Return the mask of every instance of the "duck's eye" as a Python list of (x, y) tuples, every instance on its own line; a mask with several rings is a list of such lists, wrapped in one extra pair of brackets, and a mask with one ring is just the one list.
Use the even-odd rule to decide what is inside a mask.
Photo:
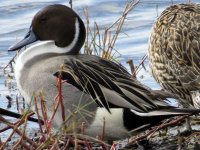
[(40, 23), (43, 23), (47, 21), (47, 17), (45, 16), (43, 16), (40, 21), (42, 22)]

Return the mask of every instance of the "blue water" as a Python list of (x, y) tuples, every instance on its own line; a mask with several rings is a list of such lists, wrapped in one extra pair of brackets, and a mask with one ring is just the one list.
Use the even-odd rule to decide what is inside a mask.
[[(16, 53), (8, 53), (7, 50), (9, 46), (13, 44), (17, 40), (22, 39), (28, 30), (31, 23), (32, 18), (37, 11), (43, 7), (48, 5), (57, 3), (67, 5), (69, 6), (68, 0), (2, 0), (0, 3), (0, 107), (7, 108), (7, 100), (4, 96), (9, 95), (15, 100), (16, 96), (20, 94), (16, 89), (11, 87), (16, 85), (15, 84), (14, 80), (9, 79), (8, 74), (4, 75), (3, 69), (9, 61)], [(121, 54), (120, 60), (122, 64), (126, 66), (129, 71), (129, 67), (126, 63), (126, 60), (133, 59), (135, 65), (138, 65), (142, 57), (147, 53), (148, 45), (148, 38), (150, 34), (152, 26), (156, 18), (164, 9), (172, 4), (187, 2), (189, 0), (141, 0), (128, 15), (121, 32), (119, 36), (115, 45), (115, 49)], [(88, 8), (90, 23), (91, 26), (93, 26), (95, 20), (99, 26), (101, 33), (108, 27), (111, 25), (121, 16), (127, 1), (125, 0), (73, 0), (73, 8), (81, 17), (85, 22), (85, 18), (83, 14), (83, 9)], [(137, 76), (140, 81), (154, 89), (158, 89), (159, 87), (151, 76), (148, 70), (148, 64), (146, 59), (145, 64), (147, 67), (147, 72), (143, 68)], [(10, 109), (16, 111), (16, 106), (13, 100), (13, 105)], [(191, 2), (200, 2), (200, 0), (194, 0)], [(8, 83), (5, 87), (5, 79), (6, 79)], [(14, 74), (8, 71), (10, 75)]]

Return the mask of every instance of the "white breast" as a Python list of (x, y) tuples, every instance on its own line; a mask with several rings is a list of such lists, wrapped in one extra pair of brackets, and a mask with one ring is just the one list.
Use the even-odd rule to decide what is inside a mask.
[[(103, 129), (104, 119), (105, 117), (105, 132), (107, 136), (111, 139), (125, 138), (129, 136), (130, 135), (128, 131), (124, 126), (123, 115), (123, 109), (119, 108), (114, 109), (110, 109), (111, 111), (111, 113), (110, 113), (104, 108), (98, 108), (95, 116), (95, 120), (93, 122), (87, 130), (86, 133), (91, 135), (95, 137), (95, 136), (100, 135), (101, 135)], [(114, 133), (116, 134), (113, 134)]]
[(21, 82), (25, 82), (27, 81), (20, 80), (22, 75), (22, 74), (26, 75), (26, 72), (24, 70), (28, 69), (32, 69), (29, 65), (27, 68), (26, 64), (31, 60), (32, 60), (32, 63), (37, 63), (34, 60), (35, 57), (44, 54), (48, 54), (50, 52), (54, 53), (58, 52), (62, 53), (67, 50), (64, 48), (60, 48), (56, 46), (54, 41), (44, 41), (46, 42), (41, 42), (34, 45), (28, 48), (21, 53), (20, 53), (18, 58), (17, 59), (15, 69), (15, 76), (17, 84), (17, 86), (21, 94), (26, 98), (28, 97), (28, 96), (24, 90), (22, 86)]

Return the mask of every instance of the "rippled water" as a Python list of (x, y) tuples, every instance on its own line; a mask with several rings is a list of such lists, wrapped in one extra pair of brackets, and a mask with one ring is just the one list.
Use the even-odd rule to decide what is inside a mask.
[[(18, 39), (22, 39), (28, 30), (33, 16), (40, 9), (45, 6), (56, 3), (68, 5), (68, 0), (16, 0), (18, 1), (10, 0), (3, 0), (0, 4), (0, 107), (7, 108), (7, 100), (4, 96), (9, 95), (15, 99), (17, 93), (16, 89), (5, 87), (5, 79), (8, 75), (5, 76), (3, 73), (3, 69), (9, 61), (16, 53), (8, 53), (7, 51), (8, 47), (14, 43)], [(115, 49), (120, 52), (121, 56), (120, 61), (129, 69), (128, 65), (124, 62), (130, 58), (134, 60), (134, 64), (136, 65), (140, 62), (142, 57), (146, 54), (148, 46), (148, 38), (154, 21), (159, 14), (168, 6), (172, 4), (179, 3), (187, 2), (189, 0), (141, 0), (137, 6), (130, 12), (125, 23), (115, 46)], [(95, 20), (99, 26), (102, 31), (107, 28), (121, 16), (125, 5), (127, 0), (73, 0), (73, 8), (83, 19), (85, 22), (85, 18), (83, 14), (83, 8), (87, 7), (89, 12), (90, 24), (92, 25)], [(137, 78), (152, 88), (160, 88), (155, 82), (147, 71), (141, 70)], [(11, 109), (16, 111), (16, 106), (14, 105)], [(199, 2), (199, 0), (193, 0), (193, 2)]]

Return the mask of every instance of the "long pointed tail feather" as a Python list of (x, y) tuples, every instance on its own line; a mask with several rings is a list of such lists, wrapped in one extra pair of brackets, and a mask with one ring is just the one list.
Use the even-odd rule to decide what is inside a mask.
[(195, 109), (179, 108), (175, 108), (171, 107), (173, 108), (164, 108), (164, 109), (149, 111), (151, 112), (142, 113), (132, 110), (131, 111), (135, 114), (139, 116), (147, 116), (145, 117), (150, 116), (148, 117), (153, 116), (170, 116), (187, 115), (196, 114), (200, 113), (200, 109)]

